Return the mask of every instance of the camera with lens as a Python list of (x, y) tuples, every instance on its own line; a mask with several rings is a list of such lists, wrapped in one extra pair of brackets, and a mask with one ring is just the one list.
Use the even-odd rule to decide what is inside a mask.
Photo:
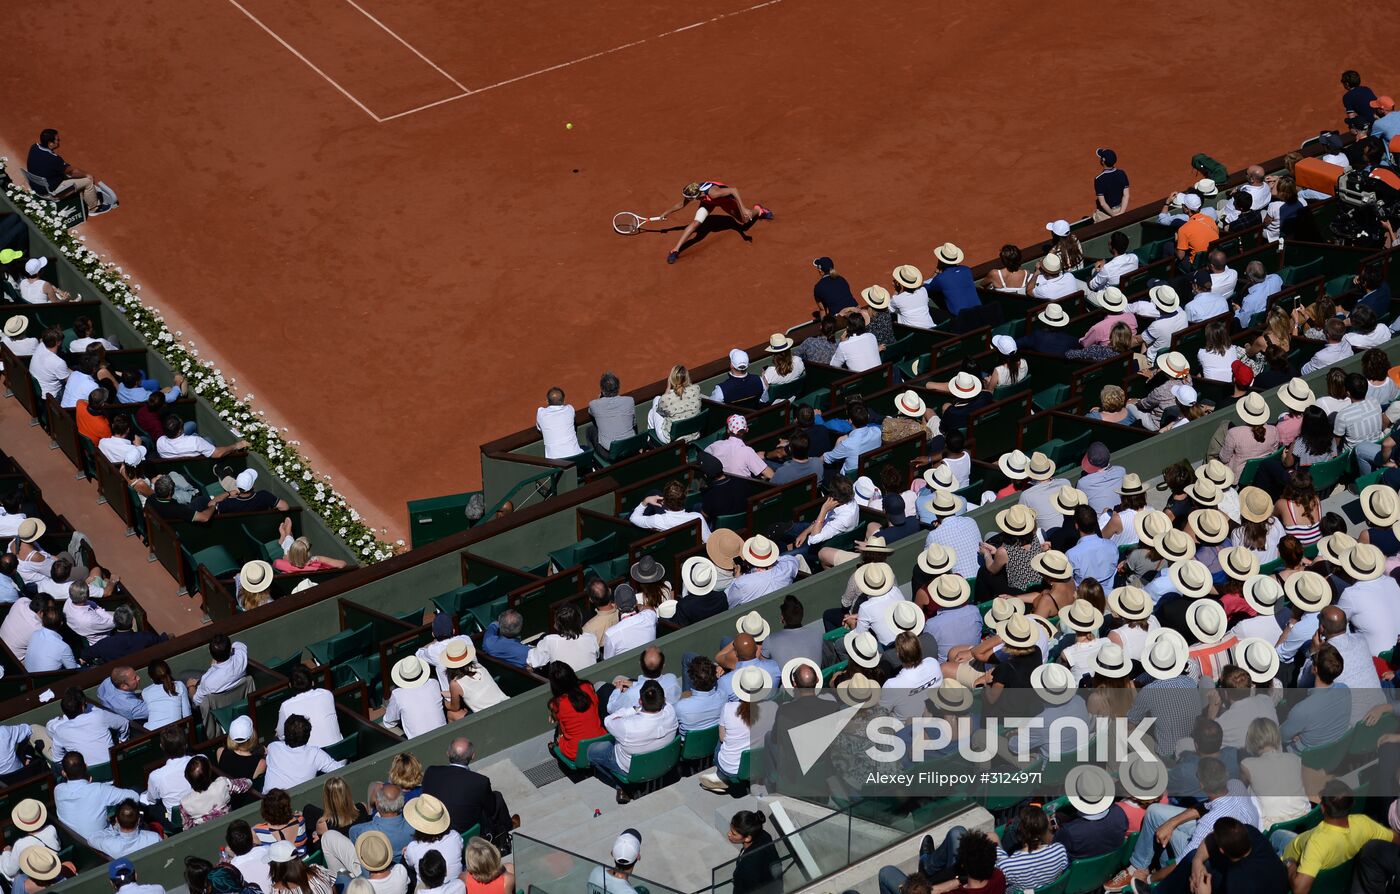
[(1336, 195), (1342, 207), (1329, 226), (1332, 235), (1342, 244), (1369, 247), (1384, 247), (1387, 235), (1386, 223), (1392, 230), (1400, 226), (1400, 191), (1358, 170), (1350, 170), (1338, 178)]

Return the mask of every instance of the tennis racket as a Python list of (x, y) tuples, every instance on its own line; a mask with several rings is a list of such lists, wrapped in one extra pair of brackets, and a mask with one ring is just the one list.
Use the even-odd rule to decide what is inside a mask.
[(661, 217), (644, 217), (631, 212), (620, 212), (614, 216), (612, 223), (614, 230), (620, 235), (630, 235), (639, 232), (647, 223), (661, 220)]

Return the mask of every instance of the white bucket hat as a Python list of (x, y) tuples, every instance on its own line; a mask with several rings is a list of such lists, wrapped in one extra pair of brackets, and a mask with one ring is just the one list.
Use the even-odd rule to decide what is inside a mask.
[(1174, 379), (1182, 379), (1188, 376), (1191, 370), (1188, 359), (1181, 353), (1174, 351), (1170, 351), (1158, 355), (1156, 359), (1156, 365), (1159, 371)]
[(963, 713), (970, 709), (974, 701), (973, 691), (966, 686), (951, 677), (946, 677), (938, 686), (932, 687), (929, 691), (929, 699), (937, 709), (945, 713)]
[(945, 264), (952, 265), (957, 265), (963, 263), (964, 255), (963, 251), (954, 244), (945, 242), (934, 250), (935, 255), (937, 259)]
[(1318, 557), (1334, 564), (1340, 565), (1344, 555), (1357, 545), (1358, 541), (1350, 535), (1341, 530), (1319, 540), (1317, 544)]
[(1052, 494), (1051, 503), (1062, 515), (1073, 516), (1076, 509), (1080, 506), (1088, 505), (1088, 499), (1087, 494), (1071, 485), (1064, 485)]
[(958, 482), (951, 468), (945, 463), (940, 463), (925, 470), (922, 475), (923, 480), (930, 488), (953, 491), (957, 489)]
[(4, 327), (4, 336), (11, 338), (17, 338), (25, 332), (28, 326), (28, 320), (25, 316), (19, 315), (10, 316), (5, 322)]
[(933, 498), (929, 506), (934, 515), (940, 517), (947, 517), (956, 515), (962, 510), (965, 501), (950, 490), (939, 488), (934, 488)]
[(1047, 274), (1055, 275), (1061, 273), (1063, 265), (1060, 258), (1057, 254), (1051, 253), (1042, 258), (1040, 265), (1043, 271)]

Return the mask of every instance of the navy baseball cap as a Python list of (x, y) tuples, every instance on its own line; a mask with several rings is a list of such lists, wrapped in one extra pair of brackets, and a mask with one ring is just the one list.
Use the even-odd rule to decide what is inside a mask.
[(124, 877), (129, 878), (135, 876), (135, 868), (133, 863), (129, 859), (121, 858), (110, 863), (108, 870), (109, 879), (114, 881)]
[(1212, 284), (1211, 274), (1207, 271), (1203, 270), (1198, 270), (1194, 276), (1194, 284), (1204, 288), (1210, 288)]
[(1104, 164), (1112, 166), (1116, 164), (1117, 156), (1115, 151), (1110, 148), (1097, 148), (1096, 155)]
[(453, 619), (450, 613), (444, 612), (440, 612), (434, 616), (432, 624), (432, 635), (436, 638), (446, 638), (453, 636)]
[(1340, 135), (1332, 131), (1324, 131), (1319, 134), (1319, 141), (1324, 149), (1333, 153), (1340, 151), (1343, 147), (1342, 139)]
[(814, 266), (825, 274), (830, 272), (834, 267), (834, 263), (831, 258), (823, 256), (816, 258), (813, 262)]

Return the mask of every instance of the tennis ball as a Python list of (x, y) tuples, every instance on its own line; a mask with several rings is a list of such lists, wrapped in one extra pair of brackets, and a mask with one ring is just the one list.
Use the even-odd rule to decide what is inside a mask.
[(565, 126), (567, 130), (571, 130), (573, 129), (573, 125), (571, 122), (566, 124)]

